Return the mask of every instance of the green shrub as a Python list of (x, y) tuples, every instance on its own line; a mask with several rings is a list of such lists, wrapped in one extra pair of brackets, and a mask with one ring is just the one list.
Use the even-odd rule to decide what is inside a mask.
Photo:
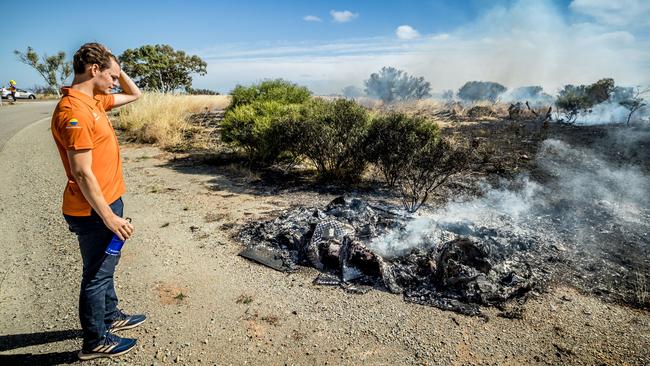
[(592, 104), (586, 92), (586, 87), (583, 85), (576, 86), (572, 85), (566, 85), (559, 93), (555, 103), (559, 112), (564, 114), (568, 123), (573, 123), (581, 112), (584, 112), (591, 108)]
[(258, 101), (248, 104), (240, 105), (228, 111), (222, 123), (221, 137), (224, 142), (243, 148), (251, 161), (261, 165), (268, 165), (274, 163), (283, 152), (289, 151), (291, 146), (288, 133), (293, 130), (289, 127), (298, 117), (299, 105), (293, 104), (286, 104), (276, 101)]
[(209, 89), (197, 89), (189, 87), (187, 88), (186, 89), (186, 93), (190, 95), (220, 95), (220, 93), (216, 91)]
[(452, 145), (449, 140), (441, 139), (431, 140), (418, 151), (409, 161), (405, 162), (403, 172), (398, 181), (402, 202), (407, 212), (416, 212), (428, 199), (429, 195), (446, 182), (453, 175), (466, 169), (471, 158), (471, 151), (465, 147)]
[(230, 107), (231, 109), (243, 105), (249, 104), (258, 101), (275, 101), (287, 104), (299, 104), (309, 100), (311, 93), (308, 88), (298, 85), (282, 79), (274, 79), (272, 80), (266, 80), (248, 87), (237, 85), (231, 92), (232, 101)]
[(321, 179), (336, 179), (348, 181), (358, 179), (362, 174), (366, 164), (364, 153), (364, 144), (368, 130), (369, 115), (364, 108), (354, 101), (342, 99), (331, 101), (315, 99), (303, 104), (299, 120), (292, 126), (291, 131), (292, 150), (297, 154), (302, 155), (313, 163)]
[(422, 118), (406, 116), (402, 113), (392, 113), (375, 118), (371, 124), (365, 144), (368, 161), (375, 164), (381, 172), (389, 186), (393, 187), (404, 174), (404, 169), (409, 166), (419, 153), (429, 144), (434, 144), (438, 138), (439, 132), (437, 125), (428, 122)]
[(608, 100), (615, 89), (615, 81), (611, 78), (604, 78), (586, 87), (585, 91), (587, 96), (589, 99), (591, 104), (594, 105), (602, 103)]
[(467, 168), (471, 153), (465, 146), (453, 145), (450, 141), (440, 138), (438, 127), (422, 118), (410, 117), (400, 113), (392, 113), (375, 118), (370, 126), (365, 145), (368, 161), (375, 164), (382, 173), (390, 186), (398, 186), (404, 208), (409, 212), (416, 212), (427, 200), (428, 196), (455, 174)]
[[(624, 90), (616, 86), (613, 79), (609, 78), (601, 79), (594, 83), (589, 85), (565, 85), (559, 93), (555, 102), (557, 108), (566, 118), (568, 123), (573, 123), (581, 113), (590, 113), (593, 106), (609, 100), (615, 93), (617, 98)], [(627, 91), (622, 94), (627, 94)]]

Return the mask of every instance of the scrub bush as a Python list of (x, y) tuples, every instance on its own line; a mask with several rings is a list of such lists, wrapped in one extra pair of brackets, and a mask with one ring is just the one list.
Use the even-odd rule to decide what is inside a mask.
[(252, 163), (264, 166), (270, 165), (276, 162), (283, 154), (292, 150), (293, 143), (288, 134), (296, 130), (291, 127), (292, 122), (298, 119), (300, 104), (310, 100), (311, 93), (308, 88), (281, 79), (263, 81), (247, 87), (239, 85), (231, 92), (231, 103), (223, 120), (221, 135), (223, 141), (243, 149)]
[(365, 109), (354, 101), (342, 99), (331, 101), (315, 99), (303, 104), (299, 119), (291, 126), (287, 127), (291, 136), (291, 148), (294, 153), (306, 157), (316, 168), (321, 179), (335, 179), (349, 181), (357, 180), (362, 174), (366, 164), (364, 149), (364, 144), (368, 130), (369, 117)]
[(436, 125), (418, 117), (410, 117), (402, 113), (393, 113), (377, 117), (372, 121), (365, 144), (368, 161), (376, 165), (390, 187), (394, 187), (397, 182), (404, 174), (404, 169), (410, 166), (419, 153), (429, 144), (435, 144), (439, 135), (439, 131)]
[(393, 113), (375, 118), (370, 126), (366, 142), (366, 155), (369, 161), (375, 164), (382, 173), (390, 187), (398, 186), (404, 208), (409, 212), (415, 212), (426, 202), (430, 194), (443, 184), (453, 175), (467, 168), (471, 154), (467, 148), (460, 146), (454, 146), (450, 141), (441, 138), (438, 127), (422, 118), (412, 117), (399, 113)]
[(496, 102), (499, 98), (507, 89), (506, 87), (496, 82), (482, 81), (469, 81), (460, 88), (458, 92), (458, 97), (464, 101), (469, 102), (475, 102), (485, 100), (485, 101)]
[(426, 202), (430, 194), (445, 183), (451, 176), (466, 169), (471, 157), (470, 151), (466, 147), (454, 146), (449, 140), (441, 139), (431, 140), (418, 151), (408, 162), (404, 164), (403, 174), (399, 178), (398, 183), (404, 208), (409, 212), (415, 212)]
[(286, 104), (297, 104), (305, 102), (311, 97), (311, 93), (308, 88), (290, 82), (282, 79), (275, 79), (271, 80), (266, 80), (248, 87), (244, 86), (238, 85), (232, 90), (230, 94), (232, 98), (230, 109), (236, 108), (241, 105), (249, 104), (258, 101), (274, 101)]
[(269, 165), (277, 161), (281, 154), (290, 150), (291, 142), (288, 134), (292, 129), (288, 127), (298, 118), (299, 104), (287, 104), (277, 101), (263, 100), (240, 105), (228, 111), (223, 121), (221, 133), (222, 141), (244, 149), (251, 162), (261, 165)]
[(616, 98), (624, 98), (629, 94), (629, 90), (615, 86), (614, 80), (610, 78), (606, 78), (589, 85), (565, 85), (558, 95), (555, 104), (559, 112), (563, 114), (566, 118), (566, 123), (574, 123), (580, 114), (590, 113), (593, 106), (608, 101), (612, 96)]
[(209, 89), (197, 89), (193, 88), (189, 87), (191, 88), (186, 88), (186, 93), (190, 95), (220, 95), (220, 93), (216, 91)]
[(586, 87), (583, 85), (576, 86), (572, 85), (566, 85), (559, 93), (557, 98), (555, 104), (559, 112), (564, 114), (567, 123), (573, 123), (581, 112), (586, 112), (592, 105), (586, 93)]

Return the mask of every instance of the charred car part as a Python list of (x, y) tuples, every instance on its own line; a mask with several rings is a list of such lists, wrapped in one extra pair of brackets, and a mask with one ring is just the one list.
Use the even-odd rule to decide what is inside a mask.
[[(542, 271), (535, 271), (533, 267), (544, 263), (542, 257), (536, 264), (532, 252), (536, 248), (524, 239), (502, 234), (498, 230), (457, 225), (437, 228), (441, 233), (424, 239), (425, 245), (398, 256), (381, 256), (372, 250), (372, 241), (387, 234), (404, 232), (412, 217), (401, 215), (393, 207), (372, 205), (358, 198), (337, 197), (324, 208), (300, 208), (288, 210), (275, 219), (260, 223), (252, 223), (244, 227), (239, 234), (239, 239), (248, 246), (240, 255), (278, 270), (292, 271), (298, 265), (311, 266), (324, 272), (314, 280), (314, 284), (339, 286), (353, 293), (364, 293), (371, 286), (382, 288), (394, 293), (403, 294), (406, 300), (472, 315), (480, 314), (480, 306), (501, 306), (510, 299), (524, 297), (527, 293), (543, 284), (547, 278)], [(250, 253), (265, 253), (262, 259), (253, 257)]]

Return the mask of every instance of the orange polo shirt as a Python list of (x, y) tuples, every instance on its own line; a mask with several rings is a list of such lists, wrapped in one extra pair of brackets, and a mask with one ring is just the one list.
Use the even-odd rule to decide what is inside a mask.
[(83, 195), (72, 174), (66, 150), (92, 150), (92, 170), (100, 186), (103, 195), (107, 203), (112, 203), (124, 194), (126, 190), (122, 171), (122, 167), (118, 141), (114, 130), (105, 112), (111, 109), (114, 104), (114, 95), (97, 95), (93, 98), (81, 92), (65, 86), (62, 90), (63, 96), (57, 105), (54, 111), (51, 124), (51, 131), (61, 158), (68, 180), (63, 197), (63, 213), (72, 216), (90, 216), (92, 208)]

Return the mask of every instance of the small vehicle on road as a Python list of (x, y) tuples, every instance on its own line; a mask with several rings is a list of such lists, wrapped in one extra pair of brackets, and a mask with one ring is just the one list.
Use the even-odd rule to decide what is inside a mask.
[[(17, 87), (15, 97), (16, 95), (16, 99), (36, 99), (36, 94), (29, 90), (21, 89), (18, 88)], [(6, 99), (10, 98), (11, 94), (11, 93), (8, 88), (1, 88), (1, 98)]]

